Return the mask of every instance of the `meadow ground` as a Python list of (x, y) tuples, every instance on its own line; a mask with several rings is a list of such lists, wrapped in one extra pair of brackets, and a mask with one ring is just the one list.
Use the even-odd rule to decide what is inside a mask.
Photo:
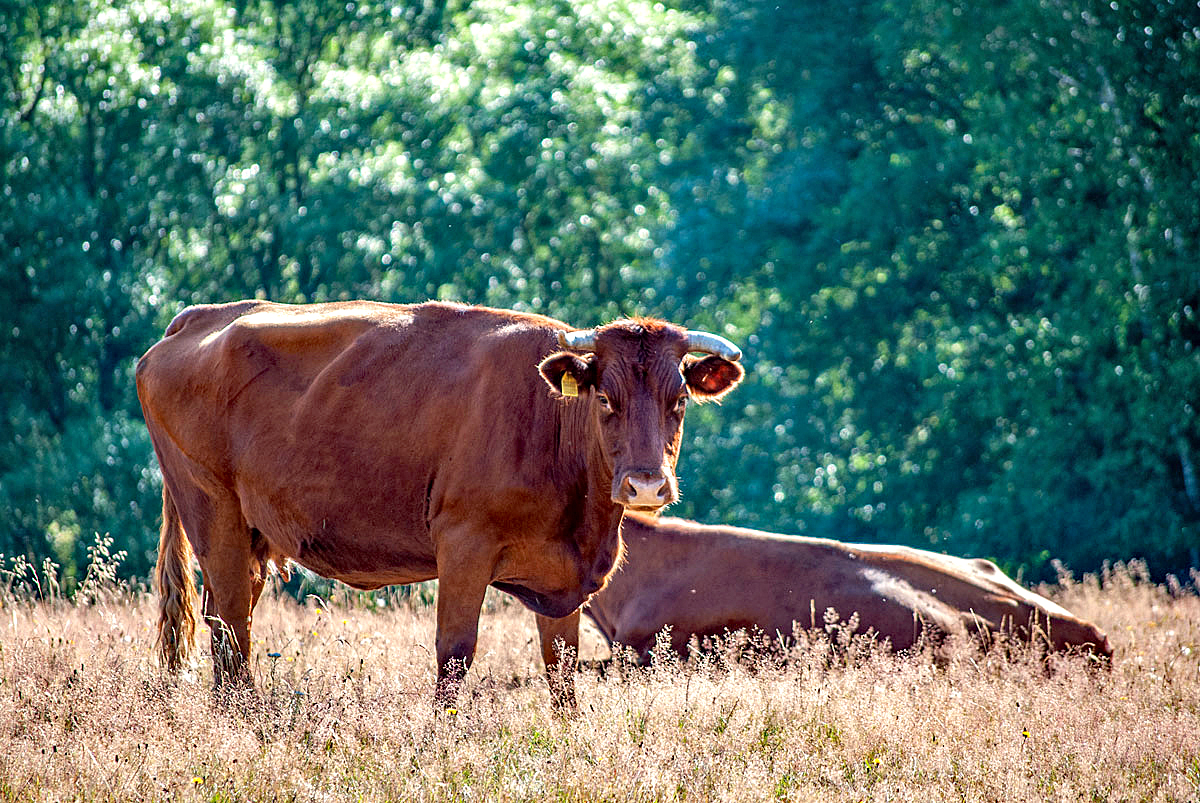
[[(1107, 629), (1116, 651), (1112, 671), (1091, 671), (1081, 657), (1059, 660), (1048, 674), (1034, 655), (981, 655), (963, 646), (938, 663), (925, 656), (901, 658), (862, 649), (854, 661), (830, 662), (819, 644), (796, 648), (787, 667), (704, 666), (684, 669), (671, 662), (617, 676), (579, 675), (579, 714), (558, 718), (548, 703), (531, 614), (495, 595), (482, 618), (478, 657), (456, 710), (433, 710), (433, 608), (410, 603), (370, 609), (354, 598), (297, 602), (278, 596), (262, 601), (255, 623), (255, 694), (229, 704), (213, 701), (206, 647), (194, 669), (175, 683), (162, 676), (152, 656), (154, 600), (147, 595), (93, 583), (79, 602), (33, 601), (9, 592), (0, 608), (0, 800), (368, 801), (409, 800), (790, 800), (859, 801), (1200, 800), (1200, 600), (1192, 586), (1168, 588), (1146, 582), (1134, 568), (1051, 588), (1046, 593)], [(584, 632), (583, 658), (608, 654), (594, 633)]]

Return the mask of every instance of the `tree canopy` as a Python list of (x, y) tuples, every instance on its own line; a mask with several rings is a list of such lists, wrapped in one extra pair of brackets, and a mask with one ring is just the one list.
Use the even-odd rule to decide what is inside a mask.
[(586, 327), (626, 314), (651, 314), (722, 333), (742, 345), (749, 377), (721, 410), (692, 409), (675, 515), (790, 532), (899, 543), (994, 559), (1037, 580), (1057, 557), (1077, 571), (1139, 556), (1159, 575), (1200, 565), (1200, 355), (1200, 42), (1200, 9), (1194, 3), (1025, 0), (986, 7), (959, 2), (692, 0), (370, 0), (11, 1), (0, 7), (0, 300), (0, 553), (56, 561), (77, 574), (95, 533), (111, 535), (131, 575), (147, 575), (154, 559), (161, 484), (132, 384), (133, 364), (184, 304), (252, 297), (299, 302), (365, 297), (394, 302), (440, 298), (537, 311)]

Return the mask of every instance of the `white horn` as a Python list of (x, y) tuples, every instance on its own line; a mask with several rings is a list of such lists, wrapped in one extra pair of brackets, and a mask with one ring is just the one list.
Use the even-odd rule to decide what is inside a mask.
[(688, 352), (710, 353), (731, 361), (739, 361), (742, 355), (741, 349), (727, 339), (711, 333), (693, 330), (688, 330), (686, 334), (688, 338)]
[(587, 329), (589, 330), (565, 331), (558, 331), (557, 335), (559, 344), (565, 348), (580, 351), (594, 351), (596, 344), (596, 329)]

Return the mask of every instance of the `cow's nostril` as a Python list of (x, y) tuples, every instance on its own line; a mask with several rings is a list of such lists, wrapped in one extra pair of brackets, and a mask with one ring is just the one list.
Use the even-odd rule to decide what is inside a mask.
[(649, 507), (661, 507), (671, 496), (671, 490), (670, 479), (659, 472), (634, 472), (624, 477), (620, 484), (620, 502), (629, 505)]

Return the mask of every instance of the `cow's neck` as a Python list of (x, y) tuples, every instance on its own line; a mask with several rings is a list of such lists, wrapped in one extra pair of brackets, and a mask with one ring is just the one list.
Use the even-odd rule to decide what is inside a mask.
[(601, 576), (606, 575), (618, 558), (621, 549), (620, 529), (624, 508), (611, 500), (612, 471), (605, 457), (602, 444), (595, 429), (591, 412), (585, 398), (567, 405), (561, 420), (560, 445), (573, 454), (562, 455), (570, 466), (571, 483), (586, 489), (577, 516), (567, 517), (574, 532), (566, 533), (576, 544), (585, 566), (589, 566)]

